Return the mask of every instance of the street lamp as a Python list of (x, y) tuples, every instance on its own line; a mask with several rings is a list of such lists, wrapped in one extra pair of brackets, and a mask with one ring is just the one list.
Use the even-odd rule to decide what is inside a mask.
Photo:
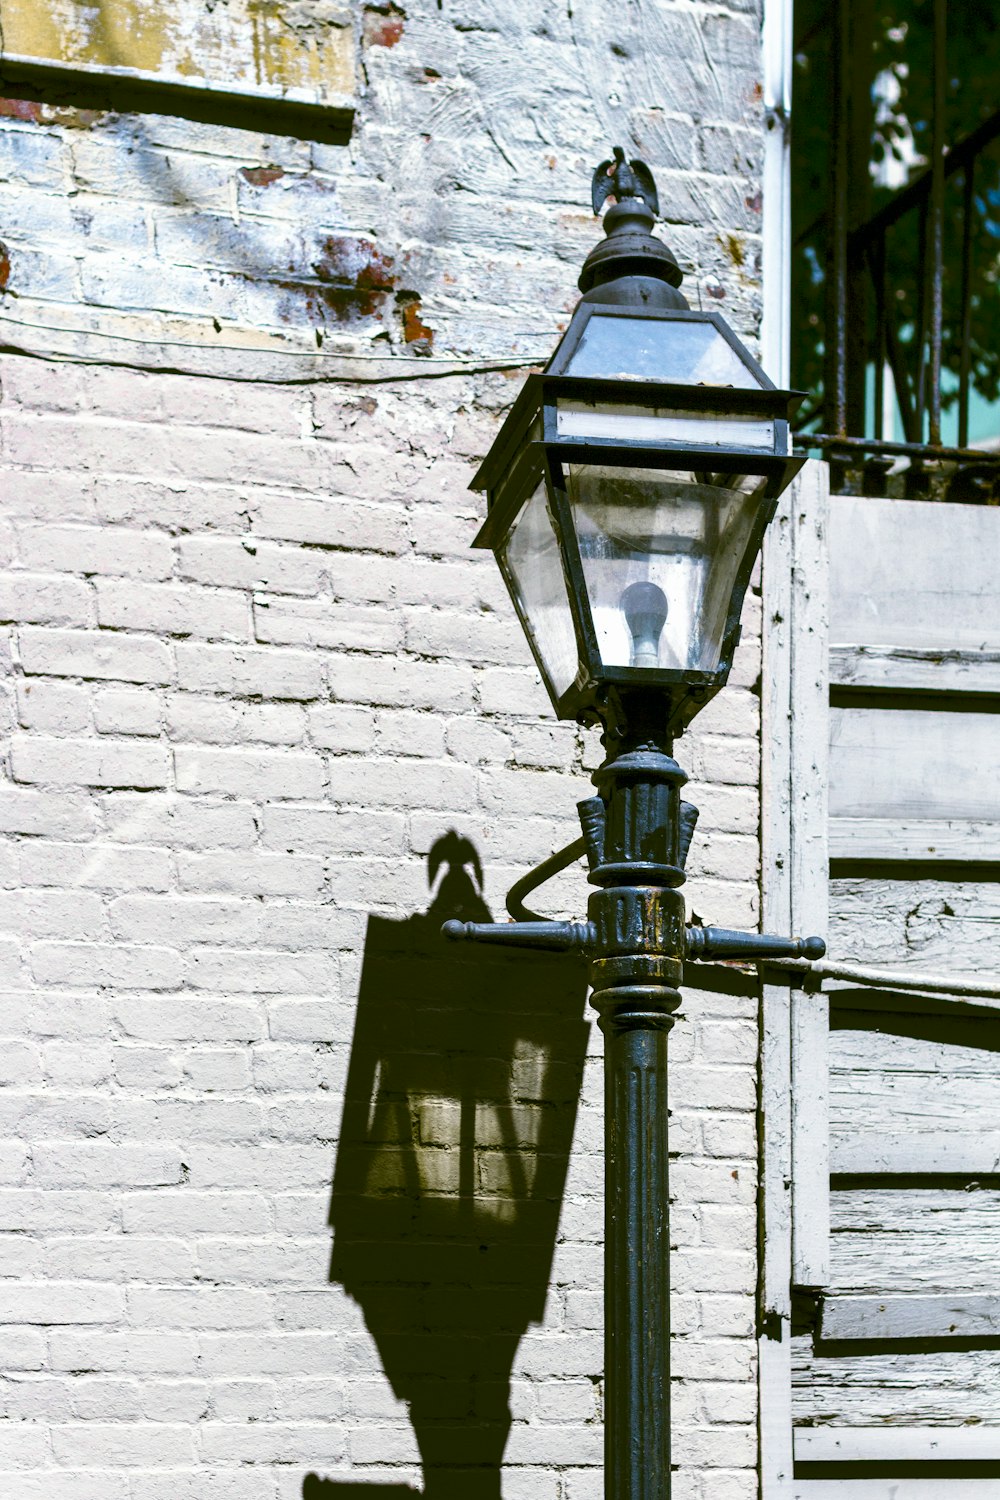
[(822, 957), (822, 939), (786, 939), (687, 925), (680, 885), (698, 811), (679, 796), (687, 777), (672, 756), (672, 740), (725, 683), (731, 668), (745, 590), (777, 499), (802, 464), (788, 452), (788, 420), (802, 396), (776, 388), (718, 313), (691, 312), (679, 291), (682, 273), (667, 247), (651, 233), (659, 206), (650, 170), (618, 149), (593, 177), (594, 212), (613, 194), (603, 240), (587, 258), (579, 282), (583, 297), (545, 372), (529, 377), (472, 485), (487, 492), (488, 515), (474, 545), (493, 549), (558, 717), (601, 724), (607, 758), (594, 776), (599, 795), (578, 805), (584, 836), (516, 885), (507, 908), (522, 917), (525, 893), (585, 852), (593, 885), (586, 922), (445, 923), (449, 937), (585, 952), (605, 1045), (606, 1112), (605, 1363), (606, 1489), (607, 1500), (664, 1500), (670, 1493), (667, 1046), (686, 958)]

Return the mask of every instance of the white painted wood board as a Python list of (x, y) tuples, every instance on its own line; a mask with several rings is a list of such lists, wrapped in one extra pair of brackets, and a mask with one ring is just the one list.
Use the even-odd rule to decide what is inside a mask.
[(1000, 1291), (1000, 1188), (963, 1188), (903, 1187), (834, 1191), (831, 1196), (831, 1290), (846, 1290), (883, 1295), (906, 1292), (936, 1293), (943, 1289), (985, 1293)]
[(1000, 1424), (1000, 1351), (994, 1348), (959, 1350), (947, 1347), (929, 1352), (876, 1352), (845, 1355), (825, 1353), (816, 1357), (809, 1334), (794, 1339), (792, 1357), (794, 1421), (799, 1425), (870, 1426), (885, 1424), (914, 1427), (959, 1424)]
[(830, 685), (891, 691), (953, 693), (1000, 696), (1000, 652), (983, 650), (926, 650), (865, 645), (837, 645), (830, 649)]
[(833, 961), (859, 957), (867, 965), (947, 974), (957, 969), (965, 974), (1000, 975), (1000, 881), (923, 880), (918, 884), (902, 879), (866, 879), (852, 877), (832, 879), (830, 889), (831, 910), (828, 955)]
[[(820, 1338), (828, 1341), (845, 1340), (987, 1339), (1000, 1337), (1000, 1295), (956, 1292), (951, 1293), (909, 1294), (886, 1296), (833, 1293), (824, 1296), (821, 1307)], [(940, 1268), (942, 1280), (948, 1277), (948, 1267), (943, 1263)]]
[(997, 1064), (997, 1028), (994, 1022), (963, 1018), (939, 1022), (913, 1036), (905, 1034), (906, 1018), (899, 1018), (894, 1031), (863, 1028), (834, 1030), (831, 1040), (831, 1171), (846, 1174), (951, 1174), (980, 1175), (1000, 1173), (1000, 1068)]
[[(969, 1176), (1000, 1174), (1000, 1131), (971, 1132), (967, 1128), (951, 1134), (940, 1131), (924, 1131), (915, 1136), (905, 1132), (866, 1131), (832, 1132), (831, 1169), (834, 1174), (853, 1175), (931, 1176), (936, 1175)], [(878, 1101), (873, 1100), (874, 1110), (878, 1112)]]
[(998, 1481), (994, 1479), (883, 1479), (795, 1480), (789, 1494), (789, 1500), (998, 1500)]
[(832, 860), (975, 862), (1000, 863), (1000, 820), (954, 819), (899, 820), (888, 817), (833, 816), (830, 825), (830, 856)]
[(981, 822), (1000, 822), (1000, 776), (989, 773), (1000, 765), (1000, 715), (987, 713), (942, 713), (928, 709), (832, 708), (830, 716), (830, 813), (835, 818), (891, 819), (906, 822), (927, 820)]
[[(829, 738), (827, 730), (828, 702), (829, 491), (827, 469), (816, 464), (804, 470), (792, 492), (791, 657), (790, 699), (791, 861), (791, 932), (826, 936), (828, 913), (828, 832)], [(798, 995), (792, 1007), (792, 1281), (796, 1286), (822, 1286), (829, 1278), (829, 1002), (825, 994)]]
[[(790, 1330), (792, 1245), (791, 1008), (788, 986), (764, 985), (762, 1003), (761, 1100), (763, 1140), (761, 1198), (763, 1237), (758, 1373), (759, 1387), (761, 1489), (765, 1500), (787, 1500), (792, 1477), (791, 1350)], [(792, 648), (793, 506), (802, 475), (779, 500), (777, 513), (765, 539), (763, 562), (762, 781), (762, 923), (765, 931), (792, 933)], [(811, 480), (809, 463), (802, 474)]]
[(997, 609), (997, 561), (1000, 556), (1000, 508), (837, 496), (831, 503), (830, 533), (831, 537), (830, 643), (925, 649), (1000, 650), (1000, 613)]
[(1000, 1427), (963, 1426), (898, 1429), (891, 1427), (797, 1428), (794, 1435), (794, 1459), (803, 1462), (827, 1462), (842, 1460), (854, 1462), (929, 1461), (979, 1461), (1000, 1459)]

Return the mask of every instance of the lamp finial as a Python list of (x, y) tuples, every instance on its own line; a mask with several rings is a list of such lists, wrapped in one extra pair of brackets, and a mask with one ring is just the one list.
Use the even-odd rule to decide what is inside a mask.
[(624, 149), (620, 146), (614, 146), (612, 157), (602, 163), (595, 169), (592, 180), (592, 199), (594, 214), (599, 215), (607, 198), (613, 194), (619, 205), (626, 198), (638, 199), (646, 203), (654, 216), (659, 214), (658, 193), (649, 166), (638, 158), (626, 161)]

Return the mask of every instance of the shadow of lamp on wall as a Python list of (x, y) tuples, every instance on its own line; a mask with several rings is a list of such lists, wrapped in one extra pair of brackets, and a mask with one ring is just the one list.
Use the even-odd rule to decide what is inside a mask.
[[(401, 920), (370, 916), (329, 1216), (334, 1235), (330, 1274), (358, 1302), (395, 1396), (407, 1403), (421, 1459), (427, 1500), (499, 1500), (502, 1460), (510, 1425), (509, 1386), (517, 1346), (528, 1325), (543, 1318), (589, 1030), (584, 1018), (585, 968), (567, 956), (454, 946), (440, 934), (445, 919), (488, 921), (479, 856), (471, 843), (449, 830), (429, 852), (429, 882), (442, 876), (427, 912)], [(303, 1500), (372, 1492), (371, 1486), (309, 1474), (303, 1485)], [(373, 1487), (399, 1499), (416, 1493), (404, 1484)]]

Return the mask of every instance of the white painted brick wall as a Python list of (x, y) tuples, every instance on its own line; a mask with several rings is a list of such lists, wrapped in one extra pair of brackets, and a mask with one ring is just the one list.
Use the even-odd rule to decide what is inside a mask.
[[(428, 907), (427, 852), (451, 826), (478, 847), (494, 913), (514, 876), (568, 840), (600, 746), (552, 717), (491, 559), (468, 552), (480, 505), (465, 487), (522, 378), (518, 371), (374, 384), (281, 385), (6, 357), (0, 361), (0, 573), (5, 747), (0, 780), (0, 950), (6, 978), (0, 1025), (0, 1494), (33, 1500), (300, 1500), (306, 1473), (373, 1485), (422, 1483), (415, 1436), (354, 1300), (329, 1279), (329, 1196), (369, 916), (401, 919)], [(169, 313), (308, 334), (320, 324), (275, 284), (282, 246), (302, 281), (324, 235), (367, 235), (404, 267), (435, 335), (433, 358), (543, 349), (573, 301), (576, 268), (593, 241), (585, 167), (618, 133), (637, 142), (656, 169), (678, 252), (700, 265), (691, 300), (717, 296), (745, 334), (757, 313), (757, 17), (737, 6), (643, 4), (625, 27), (629, 60), (608, 52), (622, 17), (592, 0), (565, 16), (524, 1), (504, 13), (419, 1), (397, 47), (366, 49), (367, 92), (351, 149), (320, 148), (168, 120), (0, 118), (12, 291), (0, 313), (106, 318), (147, 339)], [(672, 1037), (676, 1500), (748, 1500), (755, 1495), (756, 1007), (752, 1000), (692, 993)], [(503, 1479), (504, 1500), (596, 1500), (601, 1482), (602, 1095), (599, 1034), (592, 1036), (545, 1312), (516, 1348)], [(706, 921), (753, 925), (757, 909), (759, 599), (751, 597), (733, 683), (678, 748), (703, 814), (691, 857), (690, 903)], [(345, 327), (320, 319), (329, 346), (389, 354), (403, 339), (392, 301)], [(551, 900), (579, 916), (587, 890), (579, 870), (555, 883)], [(285, 174), (262, 186), (241, 171), (274, 164)]]

